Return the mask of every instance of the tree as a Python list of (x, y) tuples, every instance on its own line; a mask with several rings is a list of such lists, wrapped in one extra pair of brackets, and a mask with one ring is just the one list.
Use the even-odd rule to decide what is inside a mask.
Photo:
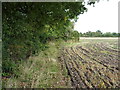
[(102, 32), (99, 30), (98, 29), (95, 33), (96, 38), (97, 37), (101, 37), (102, 36)]
[(119, 33), (112, 32), (114, 33), (109, 32), (103, 33), (99, 30), (95, 31), (97, 32), (93, 32), (89, 31), (85, 33), (80, 33), (79, 32), (80, 36), (85, 37), (119, 37)]
[(71, 19), (76, 20), (76, 17), (80, 14), (84, 13), (87, 9), (85, 7), (82, 3), (83, 2), (67, 2), (69, 3), (63, 2), (58, 2), (60, 3), (54, 2), (42, 2), (38, 3), (34, 2), (8, 2), (10, 3), (7, 2), (3, 3), (3, 15), (2, 19), (3, 25), (3, 58), (9, 58), (13, 60), (21, 60), (33, 54), (34, 54), (45, 47), (46, 42), (49, 40), (53, 40), (58, 38), (67, 39), (68, 39), (69, 36), (71, 31), (66, 28), (70, 25)]
[[(15, 61), (15, 63), (20, 60), (24, 60), (29, 57), (29, 56), (34, 55), (40, 51), (45, 50), (47, 47), (46, 43), (49, 41), (54, 40), (61, 38), (61, 39), (65, 40), (69, 39), (72, 35), (73, 31), (68, 29), (69, 25), (70, 27), (71, 20), (76, 21), (77, 17), (79, 14), (83, 14), (87, 9), (83, 3), (81, 2), (39, 2), (41, 3), (35, 2), (6, 2), (2, 3), (2, 15), (3, 35), (2, 37), (3, 41), (2, 45), (3, 57), (3, 72), (8, 72), (8, 70), (11, 74), (11, 69), (12, 65), (11, 62)], [(77, 35), (77, 32), (74, 32), (76, 38)], [(11, 66), (7, 66), (10, 65), (11, 65)]]

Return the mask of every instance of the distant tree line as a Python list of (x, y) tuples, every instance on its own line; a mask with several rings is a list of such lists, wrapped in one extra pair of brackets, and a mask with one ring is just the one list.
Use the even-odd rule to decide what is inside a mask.
[(80, 31), (80, 37), (120, 37), (120, 33), (118, 33), (112, 32), (114, 33), (108, 32), (104, 33), (99, 30), (95, 31), (97, 32), (93, 32), (89, 31), (85, 33), (81, 33)]

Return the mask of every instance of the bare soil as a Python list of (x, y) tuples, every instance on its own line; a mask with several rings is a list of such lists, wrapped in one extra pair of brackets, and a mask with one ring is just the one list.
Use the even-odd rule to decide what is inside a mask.
[(119, 69), (118, 64), (120, 56), (118, 54), (120, 51), (118, 51), (118, 49), (111, 48), (109, 44), (110, 43), (102, 42), (98, 42), (94, 43), (87, 43), (83, 45), (78, 44), (73, 46), (68, 47), (64, 47), (62, 51), (62, 54), (60, 58), (66, 68), (71, 79), (71, 83), (73, 87), (78, 88), (118, 88), (119, 86), (119, 77), (118, 79)]

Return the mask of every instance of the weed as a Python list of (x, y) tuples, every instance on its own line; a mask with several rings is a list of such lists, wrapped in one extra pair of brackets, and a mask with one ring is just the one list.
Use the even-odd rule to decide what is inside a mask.
[[(13, 76), (14, 77), (7, 78), (7, 80), (4, 80), (3, 78), (3, 88), (45, 88), (56, 87), (56, 88), (60, 86), (63, 87), (67, 87), (66, 82), (68, 81), (63, 80), (64, 76), (65, 78), (67, 74), (65, 72), (67, 71), (63, 70), (65, 71), (64, 74), (62, 70), (61, 69), (61, 65), (59, 61), (58, 62), (58, 58), (60, 46), (59, 45), (59, 50), (56, 43), (54, 41), (52, 44), (52, 42), (48, 44), (48, 46), (49, 48), (45, 50), (40, 52), (38, 56), (35, 56), (31, 57), (27, 60), (20, 63), (16, 66), (17, 65), (12, 62), (9, 62), (9, 67), (6, 67), (4, 66), (5, 69), (3, 70), (11, 69), (12, 67), (12, 69), (15, 74), (19, 72), (20, 73), (17, 78)], [(15, 70), (16, 67), (20, 70), (18, 71)], [(62, 84), (59, 82), (63, 82)], [(4, 75), (5, 76), (6, 72)], [(7, 62), (6, 64), (8, 64)]]

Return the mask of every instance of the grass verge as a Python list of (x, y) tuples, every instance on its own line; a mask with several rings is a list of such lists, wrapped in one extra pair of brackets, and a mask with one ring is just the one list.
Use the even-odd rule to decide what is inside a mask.
[(14, 77), (6, 78), (2, 78), (2, 83), (3, 81), (2, 87), (5, 88), (64, 88), (71, 87), (70, 83), (69, 79), (70, 80), (67, 74), (67, 73), (66, 69), (61, 67), (61, 64), (58, 58), (60, 54), (59, 51), (60, 53), (61, 47), (59, 43), (61, 42), (52, 42), (48, 44), (49, 48), (44, 51), (41, 51), (38, 56), (31, 57), (27, 60), (22, 62), (18, 65), (19, 71), (20, 69), (19, 73), (20, 73), (17, 78), (13, 76)]

